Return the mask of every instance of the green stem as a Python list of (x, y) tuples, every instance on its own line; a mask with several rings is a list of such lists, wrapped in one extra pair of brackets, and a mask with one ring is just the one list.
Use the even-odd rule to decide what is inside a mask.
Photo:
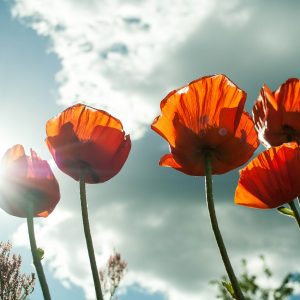
[(47, 300), (51, 300), (51, 298), (48, 286), (46, 279), (41, 262), (38, 252), (36, 242), (34, 229), (33, 212), (32, 204), (30, 202), (28, 205), (27, 224), (30, 243), (33, 260), (34, 265), (36, 269), (39, 280), (41, 287), (44, 299)]
[(84, 168), (82, 168), (80, 175), (80, 182), (79, 180), (80, 188), (80, 193), (81, 207), (83, 224), (86, 242), (90, 263), (91, 268), (93, 277), (94, 284), (96, 295), (97, 300), (103, 300), (103, 298), (100, 281), (99, 277), (99, 273), (96, 262), (93, 245), (89, 224), (88, 211), (86, 196), (85, 179), (85, 175)]
[(211, 157), (209, 153), (207, 153), (204, 158), (205, 170), (206, 197), (209, 214), (212, 227), (219, 250), (226, 270), (228, 275), (234, 291), (234, 295), (237, 300), (244, 300), (244, 297), (237, 280), (230, 262), (222, 236), (218, 224), (215, 210), (214, 205), (213, 195), (212, 182), (212, 174)]
[(294, 214), (294, 217), (299, 227), (300, 227), (300, 217), (299, 212), (293, 199), (290, 203), (289, 201), (289, 205)]

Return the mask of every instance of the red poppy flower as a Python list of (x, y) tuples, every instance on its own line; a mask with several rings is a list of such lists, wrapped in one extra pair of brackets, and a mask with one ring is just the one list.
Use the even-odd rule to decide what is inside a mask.
[(209, 151), (212, 156), (212, 170), (213, 174), (221, 174), (229, 171), (243, 164), (249, 160), (255, 150), (258, 146), (258, 141), (253, 122), (248, 113), (243, 110), (246, 98), (246, 93), (240, 89), (224, 75), (215, 75), (201, 78), (194, 81), (182, 88), (171, 92), (161, 101), (161, 108), (162, 114), (154, 120), (151, 128), (168, 141), (171, 150), (171, 154), (167, 154), (161, 158), (160, 165), (174, 168), (189, 175), (196, 175), (201, 176), (205, 175), (203, 159), (205, 153)]
[(60, 198), (59, 186), (57, 181), (53, 174), (48, 162), (39, 158), (35, 152), (31, 150), (30, 156), (25, 155), (24, 149), (22, 145), (15, 145), (6, 152), (2, 160), (1, 194), (0, 207), (8, 213), (15, 216), (22, 217), (27, 217), (28, 207), (28, 202), (31, 202), (33, 210), (33, 215), (37, 217), (47, 217), (53, 210), (57, 204)]
[(274, 146), (278, 146), (286, 142), (296, 141), (299, 145), (300, 141), (300, 80), (295, 78), (290, 78), (275, 91), (273, 93), (266, 84), (261, 89), (260, 94), (254, 106), (253, 111), (255, 126), (259, 133), (259, 137), (266, 147)]
[(270, 208), (275, 208), (291, 201), (300, 194), (300, 178), (299, 174), (300, 166), (300, 149), (295, 141), (294, 143), (287, 143), (280, 146), (269, 149), (260, 154), (245, 167), (240, 173), (240, 177), (235, 195), (235, 203), (241, 205), (248, 206), (254, 208), (259, 208), (263, 209)]
[(131, 147), (131, 143), (129, 135), (125, 135), (121, 122), (104, 111), (95, 109), (82, 104), (77, 104), (67, 109), (57, 116), (47, 122), (46, 127), (47, 137), (46, 142), (51, 153), (57, 165), (62, 171), (78, 181), (79, 179), (81, 170), (84, 169), (86, 183), (95, 183), (104, 182), (110, 179), (120, 171), (128, 156)]

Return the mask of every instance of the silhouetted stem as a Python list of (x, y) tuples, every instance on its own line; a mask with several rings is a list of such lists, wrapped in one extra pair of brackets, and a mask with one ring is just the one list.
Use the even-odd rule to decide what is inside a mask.
[(33, 261), (38, 277), (41, 287), (44, 299), (47, 300), (51, 300), (51, 298), (48, 286), (46, 279), (41, 262), (38, 252), (35, 237), (34, 227), (33, 214), (33, 210), (32, 205), (30, 202), (28, 205), (27, 224), (30, 243), (33, 260)]
[(209, 153), (207, 153), (204, 158), (205, 168), (205, 173), (206, 195), (207, 205), (211, 222), (212, 227), (219, 250), (226, 270), (234, 291), (234, 295), (237, 300), (244, 300), (243, 294), (240, 288), (229, 259), (224, 242), (223, 241), (222, 236), (218, 224), (215, 210), (214, 205), (213, 195), (212, 182), (212, 176), (211, 157)]
[(97, 300), (103, 300), (103, 298), (100, 281), (99, 277), (99, 273), (96, 262), (93, 245), (90, 229), (88, 215), (88, 210), (86, 196), (85, 180), (85, 176), (84, 167), (81, 171), (79, 185), (80, 183), (80, 191), (81, 207), (83, 224), (86, 242), (90, 263), (91, 268), (93, 277), (94, 284), (96, 295)]
[(294, 217), (299, 227), (300, 227), (300, 217), (299, 212), (293, 199), (290, 203), (289, 201), (289, 205), (294, 214)]

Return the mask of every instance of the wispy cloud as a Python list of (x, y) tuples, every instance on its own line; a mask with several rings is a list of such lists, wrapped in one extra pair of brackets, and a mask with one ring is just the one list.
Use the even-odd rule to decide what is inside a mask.
[(47, 0), (42, 3), (36, 0), (17, 0), (12, 10), (13, 15), (22, 19), (41, 35), (49, 37), (51, 42), (51, 51), (55, 52), (61, 63), (61, 68), (56, 78), (59, 84), (59, 103), (69, 105), (75, 102), (83, 101), (108, 110), (120, 118), (125, 123), (125, 127), (136, 137), (141, 136), (147, 123), (153, 119), (154, 114), (153, 98), (159, 94), (155, 89), (163, 84), (158, 82), (152, 72), (157, 65), (162, 63), (171, 51), (186, 40), (196, 27), (204, 21), (211, 11), (214, 5), (213, 1), (204, 0), (174, 1), (91, 1), (55, 1)]
[(297, 2), (285, 8), (279, 3), (270, 7), (271, 0), (263, 3), (259, 1), (244, 2), (237, 0), (231, 0), (224, 2), (213, 0), (138, 1), (134, 0), (97, 1), (93, 0), (82, 1), (74, 0), (61, 1), (15, 0), (12, 9), (12, 14), (30, 26), (39, 34), (49, 38), (49, 50), (56, 54), (60, 62), (60, 71), (55, 75), (59, 85), (57, 102), (65, 106), (81, 101), (106, 110), (120, 118), (129, 132), (136, 138), (141, 137), (158, 111), (158, 103), (170, 89), (177, 88), (176, 83), (185, 84), (188, 80), (195, 79), (191, 75), (197, 76), (220, 72), (226, 72), (249, 81), (249, 73), (258, 70), (264, 61), (268, 67), (264, 72), (279, 65), (280, 70), (284, 69), (282, 65), (285, 60), (285, 66), (292, 64), (286, 56), (292, 57), (297, 47)]

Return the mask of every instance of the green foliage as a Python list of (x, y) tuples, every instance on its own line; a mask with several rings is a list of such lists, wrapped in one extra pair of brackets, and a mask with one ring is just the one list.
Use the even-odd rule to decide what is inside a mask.
[(232, 298), (234, 298), (234, 290), (232, 285), (231, 282), (228, 282), (224, 280), (222, 280), (221, 283), (224, 289), (229, 293)]
[(278, 212), (282, 214), (293, 218), (295, 217), (294, 212), (290, 209), (286, 207), (282, 206), (278, 208), (277, 207)]
[[(239, 283), (245, 297), (245, 300), (287, 300), (289, 296), (293, 295), (294, 289), (294, 285), (297, 284), (300, 286), (300, 274), (296, 273), (297, 274), (288, 273), (283, 279), (281, 283), (277, 288), (263, 287), (258, 283), (258, 277), (254, 274), (250, 274), (248, 269), (247, 262), (244, 258), (242, 261), (243, 271), (239, 279)], [(218, 289), (218, 293), (216, 297), (219, 299), (228, 300), (235, 299), (233, 291), (231, 284), (226, 276), (222, 276), (221, 280), (215, 280), (211, 281), (211, 284), (216, 285)], [(266, 280), (272, 278), (273, 274), (269, 267), (267, 265), (263, 256), (261, 254), (260, 258), (262, 266), (263, 275)]]
[(45, 252), (44, 251), (42, 248), (37, 248), (37, 251), (39, 259), (42, 260), (44, 257)]

